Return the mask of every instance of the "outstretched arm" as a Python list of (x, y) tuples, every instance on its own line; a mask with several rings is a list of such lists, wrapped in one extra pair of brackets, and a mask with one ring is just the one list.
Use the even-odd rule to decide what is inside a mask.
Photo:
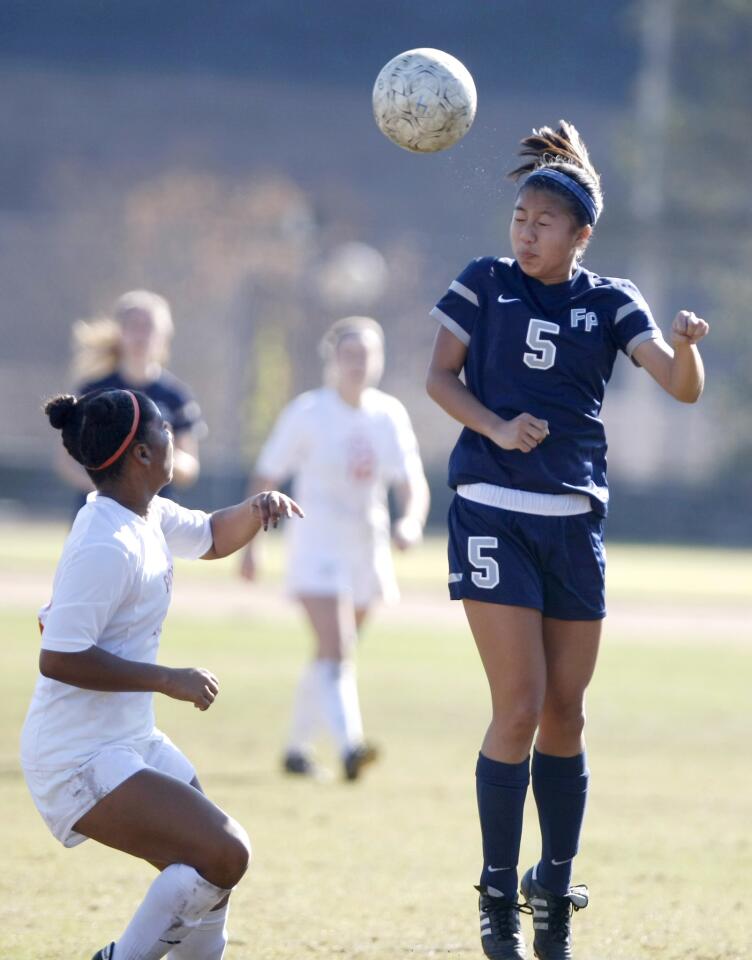
[(486, 437), (503, 449), (529, 452), (545, 439), (549, 432), (547, 422), (524, 412), (507, 422), (481, 403), (470, 391), (460, 379), (468, 348), (444, 327), (440, 326), (437, 332), (426, 382), (428, 395), (453, 418), (472, 430)]
[(266, 531), (270, 523), (275, 528), (282, 517), (304, 516), (302, 509), (294, 500), (277, 491), (263, 491), (237, 505), (216, 511), (211, 514), (213, 544), (209, 551), (203, 555), (202, 559), (217, 559), (230, 555), (248, 544), (262, 528)]
[(689, 311), (683, 310), (678, 312), (672, 324), (670, 347), (664, 340), (649, 340), (636, 347), (632, 356), (653, 378), (664, 390), (680, 402), (693, 403), (699, 399), (704, 385), (704, 370), (702, 360), (696, 345), (710, 331), (707, 322)]

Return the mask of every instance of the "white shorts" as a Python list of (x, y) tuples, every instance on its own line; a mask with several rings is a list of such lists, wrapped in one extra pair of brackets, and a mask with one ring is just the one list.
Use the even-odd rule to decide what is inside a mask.
[(195, 768), (165, 734), (155, 729), (152, 735), (141, 740), (106, 746), (75, 768), (44, 770), (24, 768), (25, 779), (35, 804), (54, 836), (66, 847), (72, 847), (86, 841), (87, 837), (74, 831), (72, 826), (105, 796), (134, 774), (147, 767), (172, 776), (188, 784), (196, 777)]
[(365, 608), (378, 599), (390, 604), (399, 599), (399, 595), (389, 543), (379, 544), (366, 543), (361, 546), (344, 545), (322, 539), (314, 543), (301, 541), (289, 544), (286, 577), (286, 589), (291, 595), (330, 596), (351, 595), (356, 608)]

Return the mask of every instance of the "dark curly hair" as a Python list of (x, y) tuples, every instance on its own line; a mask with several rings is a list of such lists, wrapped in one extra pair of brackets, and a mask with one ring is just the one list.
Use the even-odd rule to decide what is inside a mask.
[(561, 119), (556, 130), (546, 126), (535, 130), (522, 140), (519, 155), (527, 160), (507, 174), (514, 181), (526, 176), (521, 188), (528, 186), (551, 192), (564, 202), (579, 228), (590, 223), (583, 207), (570, 191), (549, 178), (535, 178), (536, 172), (546, 169), (562, 173), (574, 180), (592, 199), (596, 212), (596, 219), (604, 208), (599, 176), (592, 164), (586, 147), (574, 125)]
[(133, 396), (136, 400), (140, 414), (138, 426), (132, 442), (144, 442), (149, 422), (155, 417), (153, 403), (143, 394), (137, 391), (107, 390), (83, 395), (79, 398), (72, 395), (60, 395), (50, 399), (45, 403), (44, 410), (52, 427), (61, 431), (63, 444), (70, 455), (85, 467), (96, 487), (103, 481), (120, 477), (124, 463), (124, 457), (120, 456), (109, 466), (104, 469), (96, 469), (113, 455), (129, 434), (134, 421)]

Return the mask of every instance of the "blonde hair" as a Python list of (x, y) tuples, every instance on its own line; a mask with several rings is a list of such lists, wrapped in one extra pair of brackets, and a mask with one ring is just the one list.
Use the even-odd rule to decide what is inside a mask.
[(161, 335), (163, 349), (158, 359), (160, 363), (166, 362), (169, 355), (169, 344), (174, 332), (174, 326), (168, 301), (159, 294), (146, 290), (133, 290), (122, 295), (115, 301), (110, 315), (87, 320), (77, 320), (72, 327), (73, 350), (72, 377), (78, 383), (102, 379), (115, 371), (120, 364), (122, 356), (122, 326), (130, 312), (138, 310), (147, 313), (152, 317), (155, 328)]
[(121, 325), (131, 311), (138, 311), (147, 313), (152, 317), (155, 327), (167, 342), (174, 335), (174, 326), (168, 301), (160, 295), (151, 291), (141, 289), (127, 292), (118, 298), (113, 307), (112, 313), (114, 318)]
[(382, 349), (384, 345), (384, 331), (380, 324), (372, 318), (363, 316), (350, 316), (335, 321), (325, 333), (319, 344), (319, 353), (327, 365), (333, 361), (338, 347), (342, 340), (348, 336), (362, 336), (366, 333), (370, 332), (375, 334)]

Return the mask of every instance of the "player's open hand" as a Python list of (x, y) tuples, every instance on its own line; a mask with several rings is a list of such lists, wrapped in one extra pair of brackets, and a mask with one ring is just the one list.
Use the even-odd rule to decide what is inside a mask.
[(250, 499), (251, 510), (260, 521), (264, 530), (268, 530), (270, 523), (275, 529), (280, 519), (284, 517), (291, 518), (294, 514), (302, 518), (306, 515), (299, 505), (292, 499), (277, 491), (263, 491)]
[(676, 315), (673, 321), (671, 331), (673, 346), (686, 345), (692, 345), (697, 343), (709, 333), (709, 326), (706, 321), (696, 316), (692, 311), (680, 310)]
[(549, 434), (548, 421), (537, 418), (528, 413), (523, 413), (509, 421), (499, 420), (498, 424), (488, 436), (496, 445), (506, 450), (519, 450), (525, 453), (529, 453), (545, 440)]
[(167, 671), (166, 682), (162, 692), (174, 699), (193, 703), (196, 708), (205, 711), (212, 705), (219, 691), (219, 682), (214, 674), (204, 668), (172, 668)]

